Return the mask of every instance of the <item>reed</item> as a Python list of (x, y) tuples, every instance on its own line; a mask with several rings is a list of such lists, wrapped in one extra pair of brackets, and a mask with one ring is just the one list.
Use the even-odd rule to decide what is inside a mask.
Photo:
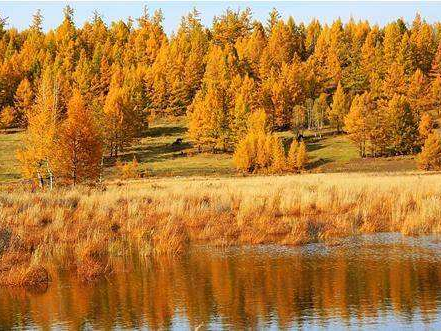
[(168, 254), (173, 255), (182, 254), (190, 244), (206, 244), (219, 246), (268, 244), (299, 245), (317, 241), (329, 241), (336, 237), (378, 232), (399, 232), (405, 235), (437, 234), (441, 232), (441, 175), (402, 174), (398, 175), (341, 174), (309, 174), (294, 176), (270, 176), (235, 178), (195, 178), (155, 179), (109, 183), (105, 189), (95, 189), (84, 187), (31, 193), (19, 188), (0, 191), (0, 285), (32, 285), (50, 280), (50, 265), (72, 269), (83, 280), (90, 281), (112, 271), (115, 258), (135, 254), (139, 257)]

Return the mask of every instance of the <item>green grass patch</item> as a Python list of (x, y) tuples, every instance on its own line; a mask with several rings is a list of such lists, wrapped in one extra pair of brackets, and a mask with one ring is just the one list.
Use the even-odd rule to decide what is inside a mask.
[(335, 135), (331, 136), (324, 136), (321, 140), (315, 141), (308, 143), (308, 149), (311, 161), (317, 161), (321, 159), (326, 163), (333, 162), (347, 162), (356, 159), (360, 158), (357, 147), (344, 135)]

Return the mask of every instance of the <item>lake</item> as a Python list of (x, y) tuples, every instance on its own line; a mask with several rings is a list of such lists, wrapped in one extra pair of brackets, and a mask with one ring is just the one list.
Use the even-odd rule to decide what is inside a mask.
[(201, 330), (236, 329), (361, 329), (441, 329), (441, 243), (435, 238), (410, 238), (395, 234), (381, 234), (342, 239), (328, 244), (313, 244), (292, 248), (269, 246), (230, 248), (195, 247), (179, 258), (162, 257), (140, 262), (133, 259), (117, 261), (114, 267), (116, 271), (107, 277), (93, 283), (83, 283), (66, 271), (58, 270), (47, 288), (33, 290), (0, 288), (0, 329), (124, 329), (128, 328), (159, 329), (197, 329)]

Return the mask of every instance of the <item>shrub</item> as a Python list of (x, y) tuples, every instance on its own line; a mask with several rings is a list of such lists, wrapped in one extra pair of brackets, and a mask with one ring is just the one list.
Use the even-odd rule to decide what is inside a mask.
[(135, 156), (131, 162), (124, 162), (124, 163), (119, 160), (117, 161), (116, 165), (117, 171), (118, 169), (119, 178), (122, 179), (140, 178), (141, 176), (141, 172), (139, 168), (139, 164), (136, 158)]

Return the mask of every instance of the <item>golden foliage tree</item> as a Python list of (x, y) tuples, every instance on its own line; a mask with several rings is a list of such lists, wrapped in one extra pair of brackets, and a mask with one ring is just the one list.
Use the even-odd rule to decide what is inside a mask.
[(34, 93), (31, 86), (29, 80), (25, 78), (21, 82), (18, 87), (14, 97), (14, 107), (16, 111), (16, 122), (18, 126), (22, 127), (26, 127), (26, 113), (31, 110), (33, 104), (34, 98)]
[(419, 168), (423, 170), (441, 170), (441, 141), (439, 136), (437, 132), (432, 132), (427, 138), (425, 142), (421, 152), (418, 156), (417, 160)]
[(100, 174), (102, 157), (102, 141), (93, 115), (86, 105), (84, 100), (79, 90), (75, 90), (69, 102), (67, 112), (67, 117), (61, 126), (57, 139), (57, 148), (54, 166), (57, 176), (65, 178), (74, 185), (81, 182), (97, 180)]
[(53, 174), (53, 165), (55, 146), (55, 141), (60, 122), (58, 102), (59, 93), (57, 88), (58, 84), (54, 77), (54, 72), (49, 66), (45, 71), (42, 78), (36, 98), (36, 102), (32, 110), (26, 113), (28, 126), (24, 138), (24, 146), (18, 152), (17, 157), (21, 164), (24, 177), (32, 179), (37, 179), (42, 187), (44, 184), (44, 178), (48, 178), (52, 186)]
[(368, 136), (368, 129), (366, 120), (365, 107), (364, 100), (365, 102), (365, 95), (358, 95), (353, 98), (349, 112), (345, 118), (345, 130), (348, 134), (350, 139), (356, 143), (358, 147), (360, 156), (363, 157), (366, 155), (366, 144)]
[(331, 106), (328, 110), (328, 118), (330, 122), (337, 130), (339, 133), (344, 123), (344, 118), (348, 112), (348, 104), (346, 95), (340, 82), (338, 83), (337, 89), (333, 96), (333, 101)]
[(434, 122), (432, 116), (428, 113), (424, 113), (421, 117), (421, 118), (418, 129), (420, 138), (424, 142), (433, 131), (434, 127)]
[(297, 154), (297, 163), (296, 161), (297, 168), (299, 171), (303, 171), (307, 165), (308, 163), (308, 157), (306, 145), (304, 141), (302, 141), (299, 146)]
[(298, 167), (297, 166), (297, 157), (298, 153), (299, 145), (298, 141), (295, 139), (294, 138), (290, 146), (288, 154), (287, 161), (288, 166), (291, 171), (297, 171)]

